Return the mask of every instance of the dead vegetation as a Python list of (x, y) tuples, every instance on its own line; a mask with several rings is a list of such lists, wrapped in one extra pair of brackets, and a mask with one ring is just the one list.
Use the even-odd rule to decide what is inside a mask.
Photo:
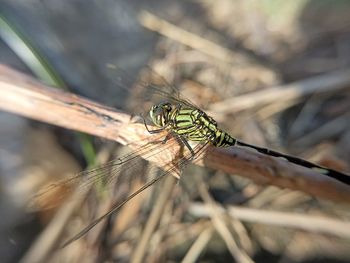
[[(304, 6), (300, 1), (288, 1), (287, 6), (270, 5), (252, 1), (237, 1), (222, 0), (199, 2), (208, 17), (208, 29), (203, 25), (194, 24), (192, 19), (186, 17), (173, 23), (146, 12), (140, 13), (140, 24), (161, 35), (149, 66), (179, 88), (184, 95), (209, 112), (231, 134), (244, 141), (295, 155), (341, 171), (349, 172), (350, 154), (350, 109), (349, 50), (343, 47), (349, 44), (348, 22), (335, 18), (336, 7), (327, 12), (315, 3)], [(83, 203), (70, 201), (53, 220), (46, 231), (61, 230), (56, 233), (44, 234), (40, 242), (34, 245), (23, 260), (28, 263), (35, 257), (42, 259), (49, 255), (52, 262), (238, 262), (316, 262), (320, 260), (345, 262), (350, 260), (350, 217), (348, 204), (319, 198), (300, 192), (269, 185), (265, 180), (263, 186), (256, 181), (197, 166), (190, 166), (185, 169), (178, 184), (170, 177), (133, 199), (118, 212), (101, 223), (82, 238), (63, 249), (55, 249), (59, 241), (71, 237), (95, 218), (109, 210), (113, 204), (134, 191), (159, 172), (153, 165), (139, 165), (140, 171), (129, 171), (116, 186), (108, 187), (109, 192), (101, 198), (91, 194)], [(221, 45), (223, 39), (232, 39), (231, 46)], [(306, 189), (313, 188), (303, 181), (299, 183)], [(314, 17), (304, 17), (314, 9)], [(104, 138), (112, 138), (117, 133), (110, 133)], [(123, 138), (134, 131), (124, 131)], [(349, 198), (344, 189), (344, 200)], [(226, 35), (219, 35), (214, 29)], [(330, 16), (319, 17), (324, 13)], [(51, 237), (58, 238), (48, 242)]]

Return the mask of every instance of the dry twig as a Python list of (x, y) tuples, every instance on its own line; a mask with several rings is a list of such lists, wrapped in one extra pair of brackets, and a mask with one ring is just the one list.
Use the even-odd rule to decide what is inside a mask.
[(266, 89), (228, 99), (211, 105), (211, 110), (216, 112), (225, 113), (232, 113), (273, 103), (286, 103), (290, 101), (291, 105), (299, 99), (306, 96), (316, 93), (335, 92), (343, 89), (349, 87), (350, 83), (350, 69), (343, 69), (340, 70), (313, 77), (284, 85), (273, 87)]
[[(282, 212), (240, 207), (238, 206), (230, 206), (226, 209), (221, 209), (221, 212), (226, 212), (233, 217), (243, 221), (249, 222), (260, 223), (300, 229), (313, 232), (329, 234), (343, 238), (350, 238), (350, 223), (331, 218), (293, 213)], [(193, 203), (189, 208), (191, 214), (198, 217), (211, 217), (211, 207), (207, 205)]]
[[(131, 116), (124, 113), (69, 93), (50, 88), (27, 76), (0, 64), (0, 85), (2, 93), (0, 97), (0, 108), (23, 116), (55, 125), (87, 133), (129, 145), (133, 149), (138, 148), (148, 142), (154, 141), (154, 137), (148, 133), (143, 125), (130, 122)], [(257, 183), (271, 185), (303, 191), (308, 194), (337, 201), (350, 203), (350, 195), (349, 186), (312, 170), (288, 162), (280, 158), (275, 158), (252, 151), (238, 147), (232, 147), (224, 149), (218, 149), (211, 147), (203, 157), (196, 160), (197, 164), (224, 171), (230, 174), (236, 174), (250, 179)], [(148, 156), (147, 160), (151, 161), (162, 167), (175, 158), (179, 149), (168, 147), (161, 154)]]

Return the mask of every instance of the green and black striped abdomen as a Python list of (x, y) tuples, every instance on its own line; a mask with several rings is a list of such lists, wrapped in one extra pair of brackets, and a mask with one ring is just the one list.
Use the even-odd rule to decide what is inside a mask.
[(202, 111), (201, 110), (180, 105), (170, 114), (169, 119), (171, 123), (171, 130), (177, 134), (191, 141), (204, 142), (208, 141), (212, 143), (215, 147), (224, 147), (231, 146), (235, 145), (236, 141), (235, 139), (225, 132), (217, 128), (217, 124), (215, 120)]

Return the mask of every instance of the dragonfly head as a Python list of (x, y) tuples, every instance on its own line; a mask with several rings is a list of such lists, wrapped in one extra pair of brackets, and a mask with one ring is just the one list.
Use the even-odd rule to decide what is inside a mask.
[(149, 113), (150, 116), (154, 124), (158, 127), (163, 127), (168, 124), (169, 119), (169, 115), (172, 110), (172, 105), (168, 102), (163, 102), (156, 105), (153, 105)]

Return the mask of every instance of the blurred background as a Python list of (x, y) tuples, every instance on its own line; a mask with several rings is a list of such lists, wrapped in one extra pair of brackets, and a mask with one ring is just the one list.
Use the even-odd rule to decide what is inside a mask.
[[(350, 83), (339, 86), (319, 83), (322, 92), (314, 91), (295, 98), (286, 96), (261, 103), (257, 94), (273, 87), (288, 88), (287, 84), (295, 83), (303, 87), (319, 76), (330, 77), (350, 68), (350, 1), (312, 0), (257, 1), (230, 0), (162, 1), (150, 0), (138, 1), (104, 0), (100, 1), (0, 0), (0, 62), (34, 76), (52, 86), (56, 86), (135, 115), (131, 87), (118, 88), (106, 66), (112, 64), (120, 66), (131, 79), (136, 79), (145, 66), (150, 67), (179, 88), (183, 94), (202, 108), (207, 109), (230, 134), (248, 143), (264, 146), (304, 158), (341, 171), (349, 171), (350, 155)], [(349, 206), (309, 196), (300, 192), (259, 185), (238, 176), (233, 177), (219, 172), (190, 165), (185, 171), (178, 185), (173, 186), (159, 185), (130, 203), (128, 207), (109, 219), (90, 234), (62, 250), (56, 248), (61, 241), (73, 235), (116, 201), (115, 192), (111, 192), (101, 201), (99, 197), (85, 199), (84, 205), (78, 205), (54, 245), (41, 246), (42, 262), (128, 262), (139, 257), (145, 262), (350, 262), (350, 234), (338, 230), (350, 220)], [(121, 154), (124, 150), (119, 146), (98, 138), (92, 138), (0, 111), (0, 262), (17, 262), (22, 259), (32, 260), (28, 253), (33, 252), (38, 237), (55, 216), (56, 209), (39, 209), (30, 212), (25, 206), (31, 195), (46, 183), (71, 176), (95, 162), (95, 156)], [(144, 228), (165, 188), (171, 195), (164, 205), (156, 227), (146, 238)], [(210, 216), (204, 204), (212, 201), (225, 210), (243, 208), (256, 214), (243, 216), (241, 209), (229, 214)], [(320, 218), (331, 220), (321, 221), (331, 229), (324, 233), (310, 230)], [(136, 183), (126, 182), (127, 191), (140, 184), (140, 178), (135, 177)], [(249, 104), (240, 104), (240, 98), (251, 98)], [(145, 166), (148, 173), (157, 173), (153, 167)]]

